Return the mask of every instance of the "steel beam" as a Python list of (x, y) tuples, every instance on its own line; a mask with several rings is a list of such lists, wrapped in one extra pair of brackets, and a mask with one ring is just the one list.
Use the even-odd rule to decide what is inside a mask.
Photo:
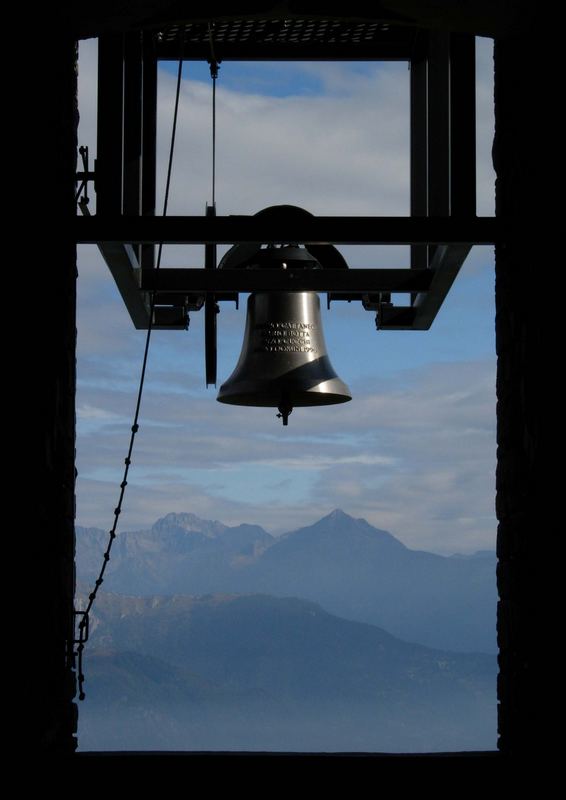
[(102, 242), (97, 245), (112, 274), (117, 287), (135, 326), (138, 330), (147, 328), (149, 317), (149, 308), (141, 291), (137, 277), (139, 273), (136, 254), (132, 245), (112, 242)]
[(429, 269), (432, 279), (429, 289), (424, 293), (419, 293), (413, 304), (416, 314), (411, 328), (415, 330), (428, 330), (437, 314), (471, 248), (467, 245), (452, 246), (438, 245)]
[[(157, 65), (154, 36), (144, 31), (142, 50), (142, 158), (141, 213), (143, 217), (154, 216), (156, 203), (156, 145), (157, 135), (156, 131), (157, 121)], [(141, 246), (141, 266), (145, 268), (153, 267), (155, 263), (155, 247), (153, 243)]]
[(96, 177), (95, 184), (97, 199), (97, 216), (115, 216), (122, 213), (123, 147), (124, 81), (124, 37), (120, 34), (108, 34), (100, 37), (98, 45), (98, 88)]
[[(124, 38), (124, 73), (123, 164), (123, 214), (137, 217), (141, 211), (142, 103), (142, 85), (141, 36), (140, 31), (126, 34)], [(134, 251), (139, 262), (140, 257), (141, 245), (134, 245)]]
[[(138, 329), (147, 329), (149, 321), (149, 304), (146, 296), (140, 289), (139, 277), (140, 273), (139, 264), (135, 250), (130, 244), (119, 242), (98, 242), (97, 246), (110, 271), (134, 325)], [(81, 209), (85, 216), (81, 219), (92, 219), (87, 204), (82, 204)]]
[[(215, 43), (215, 53), (219, 61), (387, 61), (408, 61), (411, 56), (412, 42), (399, 42), (364, 43), (360, 42), (343, 44), (337, 43), (318, 44), (310, 42), (305, 45), (273, 42), (265, 43)], [(210, 44), (206, 42), (190, 43), (186, 45), (190, 60), (208, 60), (210, 56)], [(158, 51), (159, 60), (178, 60), (178, 44), (174, 41), (160, 44)]]
[(449, 69), (450, 35), (442, 31), (434, 31), (429, 34), (428, 72), (428, 87), (427, 91), (428, 109), (428, 216), (448, 216), (450, 212), (450, 73)]
[(196, 294), (265, 291), (297, 291), (330, 292), (334, 294), (364, 294), (382, 292), (420, 292), (427, 291), (434, 275), (428, 270), (394, 269), (324, 269), (320, 270), (298, 269), (265, 269), (249, 270), (228, 269), (220, 270), (164, 268), (157, 270), (141, 270), (141, 290), (171, 293)]
[[(425, 32), (419, 32), (415, 45), (415, 51), (410, 63), (410, 174), (411, 181), (410, 188), (410, 209), (411, 217), (426, 217), (428, 213), (428, 152), (427, 135), (428, 125), (427, 102), (427, 77), (426, 36)], [(426, 268), (428, 264), (428, 248), (426, 244), (422, 245), (411, 244), (411, 268)]]
[(475, 37), (464, 34), (452, 34), (450, 38), (450, 212), (452, 216), (468, 217), (476, 214), (476, 113), (475, 82)]
[[(218, 308), (215, 295), (209, 292), (205, 297), (205, 380), (206, 388), (210, 385), (216, 386), (217, 374), (217, 314)], [(205, 248), (205, 258), (204, 269), (209, 274), (215, 274), (217, 267), (217, 246), (213, 243), (206, 243)], [(214, 205), (206, 205), (206, 218), (216, 218), (216, 209)]]
[(142, 63), (141, 36), (140, 32), (127, 33), (124, 39), (124, 139), (123, 214), (131, 216), (138, 216), (141, 211), (141, 174), (142, 140)]
[(381, 309), (378, 318), (378, 330), (413, 330), (416, 316), (416, 309), (412, 306), (393, 306), (389, 307), (385, 307)]
[(438, 243), (443, 244), (494, 244), (499, 235), (499, 220), (489, 217), (450, 218), (436, 217), (421, 218), (399, 217), (313, 217), (302, 220), (266, 220), (251, 216), (223, 216), (208, 218), (200, 216), (184, 217), (155, 217), (139, 218), (115, 216), (111, 218), (89, 217), (76, 217), (73, 224), (76, 241), (80, 243), (119, 242), (197, 244), (208, 243), (229, 244), (250, 242), (275, 243), (299, 242), (306, 243), (387, 244), (393, 245)]

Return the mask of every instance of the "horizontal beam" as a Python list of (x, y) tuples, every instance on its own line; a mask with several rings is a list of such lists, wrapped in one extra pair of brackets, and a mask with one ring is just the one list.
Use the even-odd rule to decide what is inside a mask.
[(250, 242), (273, 243), (299, 242), (304, 243), (383, 244), (399, 245), (408, 244), (494, 244), (499, 235), (499, 220), (493, 217), (450, 218), (443, 217), (309, 217), (300, 220), (264, 219), (253, 216), (224, 216), (209, 218), (199, 216), (175, 217), (141, 217), (94, 216), (75, 218), (73, 222), (76, 243), (118, 242), (139, 243), (201, 244), (206, 243), (230, 244)]
[[(374, 61), (408, 61), (411, 57), (411, 42), (398, 41), (375, 43), (333, 43), (317, 44), (310, 42), (305, 44), (283, 43), (243, 43), (239, 42), (215, 44), (215, 56), (220, 63), (224, 61)], [(189, 43), (186, 47), (186, 60), (210, 60), (210, 43)], [(158, 46), (157, 56), (159, 60), (168, 60), (179, 61), (179, 45), (177, 41), (163, 43)]]
[(214, 270), (173, 268), (154, 270), (141, 270), (141, 290), (171, 293), (202, 294), (211, 293), (269, 291), (302, 291), (342, 293), (414, 292), (427, 291), (433, 276), (430, 270), (392, 269), (259, 269), (253, 270), (223, 269)]
[(379, 317), (379, 330), (414, 330), (415, 326), (416, 310), (411, 306), (391, 306), (389, 307), (384, 307), (380, 310)]

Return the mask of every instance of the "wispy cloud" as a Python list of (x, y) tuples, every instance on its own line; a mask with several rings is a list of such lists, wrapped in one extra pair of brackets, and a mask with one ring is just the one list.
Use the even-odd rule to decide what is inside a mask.
[[(225, 408), (203, 393), (195, 399), (149, 391), (144, 400), (144, 410), (128, 493), (143, 486), (144, 504), (135, 506), (134, 519), (139, 520), (150, 499), (153, 512), (144, 524), (171, 510), (190, 510), (202, 514), (212, 507), (215, 515), (230, 523), (253, 521), (279, 532), (305, 523), (317, 508), (322, 514), (336, 506), (347, 506), (350, 511), (392, 531), (408, 544), (441, 551), (493, 546), (495, 525), (493, 509), (495, 452), (494, 433), (494, 377), (492, 364), (463, 362), (416, 370), (402, 377), (403, 388), (392, 378), (380, 392), (360, 394), (347, 406), (324, 409), (297, 409), (289, 429), (280, 428), (272, 409)], [(97, 426), (79, 439), (79, 521), (102, 526), (119, 478), (123, 454), (129, 436), (128, 393), (99, 388), (94, 394)], [(96, 510), (92, 505), (92, 479), (104, 476), (96, 485), (96, 496), (107, 498)], [(278, 494), (275, 487), (287, 481), (287, 493)], [(285, 510), (273, 517), (274, 502)], [(115, 415), (103, 409), (119, 409)]]

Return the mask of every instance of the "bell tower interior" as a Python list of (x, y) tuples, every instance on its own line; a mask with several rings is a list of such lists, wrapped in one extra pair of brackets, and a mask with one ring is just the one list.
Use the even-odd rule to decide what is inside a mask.
[[(486, 222), (475, 216), (471, 170), (466, 156), (471, 146), (465, 135), (458, 138), (456, 120), (466, 120), (470, 107), (453, 94), (447, 111), (454, 119), (452, 161), (442, 151), (429, 153), (429, 165), (440, 162), (444, 190), (414, 174), (413, 220), (336, 220), (335, 241), (403, 241), (413, 245), (411, 285), (403, 287), (411, 298), (430, 289), (422, 267), (425, 256), (443, 278), (426, 303), (384, 309), (383, 325), (410, 327), (428, 324), (472, 243), (494, 241), (496, 252), (496, 301), (498, 457), (497, 476), (498, 555), (499, 741), (497, 754), (476, 755), (475, 764), (512, 764), (517, 771), (555, 748), (540, 732), (550, 722), (549, 701), (557, 690), (556, 665), (547, 655), (552, 645), (541, 630), (555, 608), (547, 596), (553, 584), (547, 549), (541, 544), (549, 530), (540, 520), (556, 505), (556, 494), (549, 493), (548, 462), (541, 457), (541, 414), (549, 375), (542, 370), (541, 356), (548, 341), (547, 316), (533, 307), (533, 269), (547, 257), (533, 198), (547, 197), (541, 181), (553, 171), (548, 115), (540, 90), (548, 82), (547, 61), (539, 56), (546, 37), (533, 37), (533, 27), (542, 26), (526, 3), (454, 4), (443, 2), (418, 8), (393, 0), (379, 6), (379, 14), (402, 31), (418, 27), (442, 50), (449, 36), (463, 45), (453, 52), (464, 53), (469, 36), (492, 36), (495, 43), (495, 99), (496, 133), (493, 153), (497, 176), (495, 220)], [(38, 39), (44, 82), (57, 89), (30, 106), (20, 85), (19, 104), (29, 127), (37, 114), (43, 115), (51, 155), (40, 170), (50, 189), (44, 229), (57, 243), (55, 264), (45, 269), (45, 241), (30, 240), (32, 270), (50, 319), (38, 340), (38, 368), (41, 391), (34, 419), (34, 523), (44, 624), (37, 630), (36, 649), (43, 654), (44, 666), (34, 677), (34, 749), (47, 758), (69, 757), (79, 764), (84, 757), (76, 752), (76, 676), (73, 656), (75, 423), (75, 319), (76, 243), (96, 243), (105, 250), (135, 326), (146, 326), (148, 309), (144, 292), (161, 291), (168, 302), (160, 305), (158, 325), (182, 327), (184, 308), (175, 298), (255, 289), (247, 272), (245, 290), (238, 283), (237, 270), (202, 270), (206, 277), (189, 274), (167, 276), (167, 285), (152, 271), (153, 245), (160, 240), (231, 243), (259, 241), (257, 220), (204, 217), (190, 220), (196, 233), (187, 236), (179, 220), (160, 221), (148, 213), (156, 190), (146, 161), (145, 179), (129, 164), (119, 163), (123, 150), (110, 135), (115, 103), (137, 103), (142, 92), (150, 99), (154, 90), (149, 67), (144, 88), (134, 70), (124, 78), (136, 91), (114, 86), (99, 136), (107, 155), (97, 172), (99, 205), (96, 216), (77, 217), (75, 203), (77, 171), (76, 41), (96, 36), (108, 42), (108, 83), (117, 42), (140, 41), (139, 32), (175, 22), (179, 15), (176, 3), (133, 2), (119, 15), (110, 3), (67, 4), (53, 11)], [(332, 269), (324, 290), (369, 295), (398, 289), (395, 275), (382, 275), (366, 287), (352, 269), (347, 278)], [(328, 241), (328, 219), (304, 220), (296, 237), (301, 242)], [(273, 242), (291, 241), (284, 221), (276, 220), (262, 227), (262, 236)], [(251, 15), (243, 8), (239, 18), (271, 18), (283, 12), (267, 3)], [(283, 3), (287, 16), (299, 19), (312, 11), (311, 4)], [(469, 76), (456, 55), (453, 79), (469, 91)], [(317, 291), (320, 270), (304, 270), (304, 291)], [(215, 13), (219, 22), (237, 13), (221, 3)], [(25, 161), (30, 181), (38, 176), (27, 149)], [(248, 46), (244, 37), (227, 42), (226, 49)], [(151, 145), (151, 119), (144, 119), (145, 143)], [(548, 698), (540, 697), (541, 658)], [(198, 3), (186, 24), (195, 24), (201, 17)], [(142, 269), (141, 290), (133, 282), (133, 269)], [(140, 131), (122, 132), (133, 141)], [(404, 48), (402, 34), (392, 47)], [(425, 193), (428, 213), (421, 214)], [(347, 45), (364, 49), (364, 42)], [(379, 756), (366, 756), (371, 765)]]

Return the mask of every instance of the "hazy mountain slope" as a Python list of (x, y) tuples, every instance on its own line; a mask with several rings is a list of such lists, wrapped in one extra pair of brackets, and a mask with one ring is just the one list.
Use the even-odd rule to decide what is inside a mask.
[(495, 658), (443, 652), (404, 642), (375, 627), (336, 618), (314, 604), (294, 599), (259, 596), (162, 597), (140, 598), (101, 594), (94, 611), (87, 661), (87, 702), (81, 706), (81, 746), (102, 749), (118, 737), (117, 724), (131, 747), (195, 749), (402, 750), (482, 749), (494, 746), (495, 716)]
[(433, 646), (465, 651), (474, 650), (496, 653), (495, 630), (496, 594), (495, 573), (495, 557), (455, 559), (407, 548), (387, 532), (375, 528), (363, 520), (355, 520), (338, 510), (313, 525), (296, 531), (276, 540), (249, 569), (251, 586), (257, 591), (294, 595), (320, 603), (325, 609), (341, 616), (382, 626), (399, 637)]

